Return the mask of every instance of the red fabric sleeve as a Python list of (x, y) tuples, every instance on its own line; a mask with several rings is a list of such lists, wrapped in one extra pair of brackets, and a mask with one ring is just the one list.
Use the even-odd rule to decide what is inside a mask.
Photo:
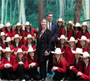
[(33, 28), (32, 29), (32, 30), (35, 34), (36, 32), (36, 36), (35, 39), (37, 39), (38, 31)]
[(28, 60), (26, 57), (24, 68), (27, 70), (31, 68), (29, 68)]
[(4, 58), (2, 58), (1, 65), (1, 69), (4, 69)]
[(70, 38), (70, 37), (74, 36), (74, 33), (72, 29), (68, 32), (67, 33), (68, 41)]
[(82, 72), (81, 78), (85, 80), (90, 80), (90, 77), (87, 75), (83, 73)]
[(90, 38), (89, 33), (88, 31), (85, 35), (87, 38), (88, 40)]
[(62, 28), (61, 35), (65, 35), (66, 33), (66, 32), (65, 28)]
[(66, 73), (66, 64), (63, 60), (62, 62), (61, 60), (62, 68), (58, 67), (58, 72), (65, 73)]
[(71, 70), (75, 73), (77, 74), (78, 72), (78, 70), (73, 66)]
[(20, 64), (16, 62), (16, 59), (14, 59), (13, 62), (13, 68), (12, 66), (13, 71), (17, 71), (16, 70), (18, 66)]

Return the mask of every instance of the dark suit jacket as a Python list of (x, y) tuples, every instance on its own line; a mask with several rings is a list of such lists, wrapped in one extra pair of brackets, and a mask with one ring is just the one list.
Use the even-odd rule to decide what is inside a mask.
[(50, 52), (51, 40), (51, 34), (50, 30), (46, 29), (42, 36), (39, 38), (41, 31), (39, 31), (37, 38), (37, 50), (38, 60), (41, 61), (45, 61), (47, 58), (48, 57), (43, 54), (45, 54), (45, 50), (46, 51)]
[[(58, 35), (58, 29), (57, 24), (56, 24), (52, 22), (51, 29), (52, 37), (52, 41), (54, 41), (55, 42)], [(40, 32), (42, 28), (40, 24), (39, 30)]]

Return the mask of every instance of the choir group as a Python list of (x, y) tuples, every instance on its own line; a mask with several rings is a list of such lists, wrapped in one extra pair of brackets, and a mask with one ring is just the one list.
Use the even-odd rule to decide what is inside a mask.
[[(51, 73), (55, 72), (55, 74), (53, 78), (54, 81), (58, 81), (63, 80), (63, 81), (67, 79), (70, 81), (89, 81), (90, 79), (90, 36), (88, 30), (88, 24), (85, 22), (82, 23), (82, 26), (78, 21), (75, 25), (71, 22), (73, 21), (66, 22), (67, 28), (66, 30), (64, 26), (65, 21), (60, 18), (57, 20), (57, 24), (56, 24), (52, 22), (53, 18), (53, 14), (49, 13), (47, 16), (47, 21), (46, 19), (42, 19), (41, 22), (39, 29), (39, 31), (38, 31), (31, 27), (32, 23), (31, 25), (28, 21), (23, 25), (20, 23), (16, 23), (18, 24), (14, 25), (15, 29), (12, 28), (12, 24), (8, 23), (5, 24), (7, 25), (0, 24), (0, 77), (1, 79), (12, 80), (16, 80), (17, 78), (20, 80), (24, 80), (22, 79), (29, 80), (38, 80), (45, 81), (47, 71), (49, 74), (53, 74)], [(39, 67), (40, 72), (37, 70), (38, 68)], [(49, 61), (47, 66), (47, 60)], [(25, 27), (23, 31), (23, 26)]]

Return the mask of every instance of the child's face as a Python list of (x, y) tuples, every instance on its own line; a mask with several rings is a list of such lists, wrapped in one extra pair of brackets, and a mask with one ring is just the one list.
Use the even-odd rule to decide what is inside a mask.
[(80, 58), (80, 54), (75, 54), (75, 58), (78, 59)]
[(30, 26), (31, 25), (27, 25), (25, 26), (28, 31), (30, 27)]
[(82, 26), (82, 28), (84, 31), (88, 28), (86, 26)]
[(78, 31), (78, 27), (75, 27), (75, 31)]
[(10, 57), (11, 53), (12, 52), (6, 52), (6, 57)]
[(33, 41), (31, 40), (33, 39), (29, 38), (27, 39), (28, 43), (31, 43)]
[(21, 26), (17, 26), (17, 29), (20, 30), (21, 28)]
[(30, 57), (34, 57), (34, 52), (31, 52), (29, 53)]
[(85, 58), (83, 58), (84, 63), (87, 64), (89, 62), (89, 58), (87, 57)]
[(73, 41), (68, 43), (71, 45), (69, 46), (73, 47), (75, 44), (75, 42)]
[(84, 46), (86, 44), (85, 40), (81, 40), (80, 42), (81, 46)]
[(23, 54), (22, 53), (18, 53), (18, 57), (21, 58), (23, 57)]
[(0, 37), (2, 38), (0, 39), (5, 40), (5, 36), (4, 35)]
[(71, 26), (71, 24), (67, 24), (67, 28), (70, 28)]
[(60, 54), (55, 54), (55, 58), (59, 58), (60, 56)]
[(15, 42), (18, 43), (19, 43), (20, 39), (19, 38), (15, 38)]
[(59, 25), (57, 26), (60, 26), (64, 24), (61, 22), (56, 23)]
[(10, 30), (11, 28), (11, 26), (7, 27), (7, 30)]
[(60, 42), (62, 45), (65, 43), (65, 39), (61, 39)]

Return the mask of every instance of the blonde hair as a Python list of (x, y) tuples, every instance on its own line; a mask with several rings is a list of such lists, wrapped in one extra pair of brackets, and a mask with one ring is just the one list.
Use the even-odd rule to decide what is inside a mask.
[(61, 54), (59, 59), (58, 62), (55, 56), (55, 54), (53, 58), (53, 63), (57, 63), (56, 62), (58, 63), (60, 63), (63, 58), (64, 58), (62, 54)]

